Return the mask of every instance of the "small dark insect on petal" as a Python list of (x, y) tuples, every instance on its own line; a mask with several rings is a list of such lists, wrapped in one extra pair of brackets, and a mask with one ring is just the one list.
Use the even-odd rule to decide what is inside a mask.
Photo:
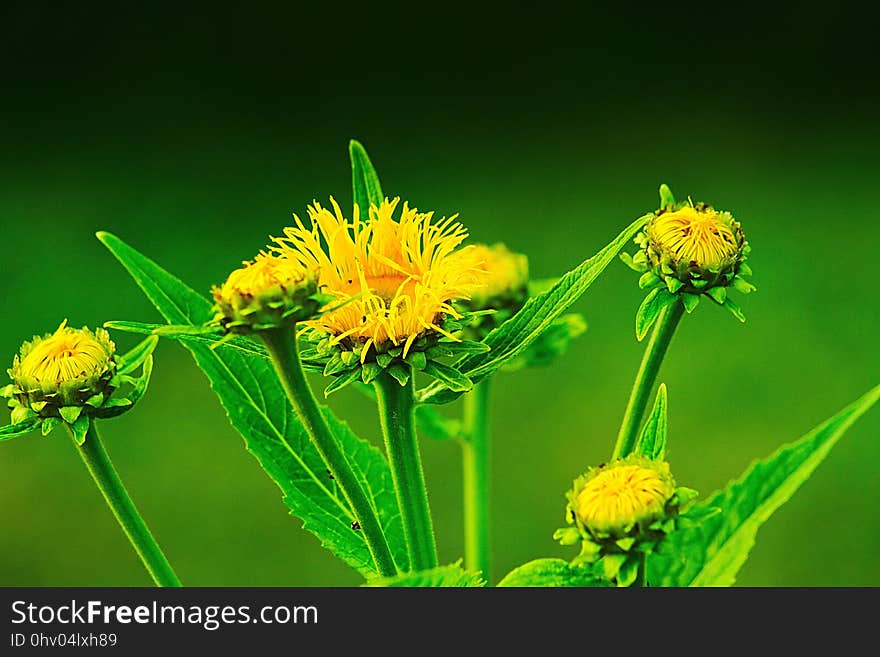
[(351, 529), (355, 531), (360, 531), (361, 527), (360, 523), (356, 520), (355, 520), (351, 522)]

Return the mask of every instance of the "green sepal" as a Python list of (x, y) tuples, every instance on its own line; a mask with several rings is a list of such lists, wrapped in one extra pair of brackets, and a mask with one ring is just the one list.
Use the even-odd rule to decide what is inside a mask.
[(636, 538), (631, 536), (616, 540), (615, 545), (627, 553), (633, 546), (636, 542)]
[(0, 428), (0, 441), (6, 440), (29, 433), (36, 429), (41, 423), (41, 419), (34, 414), (21, 421)]
[(660, 207), (663, 208), (676, 205), (676, 201), (674, 196), (669, 187), (664, 183), (659, 186)]
[(727, 289), (724, 287), (712, 287), (706, 291), (706, 295), (713, 299), (717, 304), (723, 305), (727, 297)]
[(43, 437), (48, 436), (51, 431), (62, 422), (59, 418), (52, 417), (43, 419), (41, 425), (41, 431)]
[(365, 363), (360, 367), (361, 378), (362, 382), (366, 384), (370, 383), (382, 372), (383, 368), (376, 363)]
[(728, 297), (724, 302), (723, 307), (733, 314), (739, 321), (744, 323), (747, 320), (741, 308), (734, 302)]
[(688, 314), (691, 314), (697, 307), (700, 301), (701, 295), (693, 294), (685, 292), (681, 296), (683, 302), (686, 310)]
[(36, 413), (26, 406), (20, 405), (16, 405), (11, 409), (10, 420), (12, 425), (21, 424), (32, 418), (40, 419), (39, 418)]
[(570, 526), (571, 527), (560, 528), (555, 531), (552, 538), (561, 544), (561, 545), (566, 546), (574, 545), (583, 539), (582, 538), (580, 532), (576, 527)]
[(424, 372), (445, 384), (451, 390), (455, 392), (467, 392), (473, 388), (473, 381), (453, 367), (434, 361), (428, 361), (424, 369)]
[(36, 413), (39, 413), (43, 411), (46, 406), (48, 405), (48, 401), (44, 400), (39, 401), (35, 401), (30, 403), (30, 409)]
[(345, 387), (361, 377), (361, 368), (356, 368), (336, 377), (324, 390), (324, 395), (326, 399), (329, 395)]
[(672, 276), (667, 276), (665, 279), (665, 283), (667, 288), (669, 292), (673, 294), (677, 292), (683, 287), (683, 283), (679, 279)]
[(346, 350), (340, 353), (340, 357), (342, 361), (346, 366), (350, 366), (356, 363), (358, 356), (355, 352)]
[(390, 365), (394, 359), (390, 354), (384, 353), (380, 353), (376, 355), (376, 361), (379, 366), (384, 369)]
[(86, 400), (85, 404), (93, 408), (100, 408), (106, 400), (105, 396), (103, 392), (98, 392), (91, 397)]
[(401, 386), (406, 385), (411, 375), (411, 371), (409, 367), (400, 363), (394, 363), (385, 370), (396, 379)]
[(647, 271), (639, 278), (638, 285), (641, 289), (647, 289), (652, 287), (656, 285), (662, 281), (653, 271)]
[(633, 256), (626, 252), (621, 252), (619, 255), (620, 260), (632, 270), (638, 272), (644, 272), (646, 268), (644, 264), (638, 264), (633, 260)]
[(600, 561), (598, 565), (603, 576), (609, 580), (614, 580), (618, 577), (618, 573), (628, 559), (628, 555), (624, 554), (606, 554)]
[(732, 286), (739, 292), (744, 294), (748, 294), (758, 289), (753, 285), (744, 279), (740, 276), (736, 276), (732, 281)]
[(86, 439), (90, 424), (90, 419), (87, 415), (83, 414), (73, 423), (68, 425), (69, 426), (74, 440), (77, 445), (82, 446)]
[(340, 353), (336, 352), (329, 359), (326, 364), (323, 372), (324, 376), (332, 376), (350, 369), (351, 365), (345, 363)]
[(749, 265), (745, 262), (741, 262), (739, 266), (738, 273), (741, 276), (753, 276), (753, 271)]
[(81, 415), (83, 411), (83, 406), (68, 406), (66, 407), (60, 407), (58, 411), (62, 419), (69, 424), (74, 424)]
[(616, 582), (618, 587), (630, 587), (635, 583), (638, 576), (639, 564), (639, 557), (629, 556), (618, 569)]
[(421, 351), (413, 351), (406, 356), (405, 361), (415, 370), (424, 370), (427, 364), (427, 359), (425, 353)]

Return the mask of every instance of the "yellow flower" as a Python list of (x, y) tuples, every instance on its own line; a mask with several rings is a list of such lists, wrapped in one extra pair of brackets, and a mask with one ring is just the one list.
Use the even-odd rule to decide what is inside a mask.
[(220, 322), (228, 330), (236, 332), (246, 332), (278, 327), (311, 317), (317, 310), (318, 303), (310, 298), (317, 292), (316, 273), (304, 267), (294, 260), (261, 252), (253, 261), (244, 261), (242, 267), (233, 271), (222, 286), (215, 286), (212, 290)]
[(708, 206), (693, 207), (689, 204), (677, 210), (660, 213), (652, 219), (646, 228), (648, 238), (657, 251), (667, 256), (675, 268), (682, 264), (716, 272), (735, 263), (739, 256), (743, 241), (742, 232), (732, 216), (726, 212), (719, 212)]
[(637, 524), (650, 523), (664, 515), (666, 505), (675, 492), (675, 485), (666, 463), (658, 463), (644, 459), (631, 459), (618, 461), (588, 474), (573, 500), (573, 509), (578, 521), (590, 532), (623, 536)]
[(295, 226), (284, 229), (284, 237), (276, 239), (276, 251), (282, 256), (298, 262), (303, 268), (318, 271), (320, 291), (334, 298), (324, 314), (306, 324), (332, 335), (334, 344), (345, 340), (362, 345), (361, 360), (365, 360), (371, 346), (404, 345), (404, 357), (417, 337), (429, 331), (452, 337), (442, 328), (445, 316), (460, 317), (451, 304), (456, 300), (467, 299), (478, 286), (483, 273), (470, 259), (470, 247), (458, 248), (467, 236), (466, 229), (452, 217), (435, 220), (432, 212), (422, 213), (404, 203), (398, 219), (392, 218), (400, 199), (386, 200), (378, 207), (370, 206), (368, 218), (362, 222), (357, 205), (351, 221), (345, 218), (338, 204), (331, 198), (332, 211), (316, 203), (307, 209), (312, 225), (308, 228), (294, 215)]
[(483, 244), (474, 245), (471, 255), (476, 267), (486, 271), (484, 284), (472, 293), (469, 308), (476, 309), (494, 308), (500, 305), (506, 306), (513, 302), (521, 306), (527, 295), (526, 287), (529, 277), (528, 258), (523, 254), (512, 252), (502, 243), (497, 243), (491, 246)]
[(33, 402), (55, 397), (64, 405), (81, 403), (96, 393), (101, 391), (103, 386), (112, 376), (115, 366), (113, 359), (115, 347), (106, 330), (98, 328), (94, 333), (87, 328), (75, 329), (68, 327), (66, 319), (53, 334), (35, 338), (30, 342), (23, 345), (20, 354), (14, 360), (13, 367), (9, 372), (17, 388)]

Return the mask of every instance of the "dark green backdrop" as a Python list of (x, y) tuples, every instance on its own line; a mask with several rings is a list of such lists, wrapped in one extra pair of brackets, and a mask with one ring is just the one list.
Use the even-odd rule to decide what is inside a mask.
[[(683, 324), (660, 378), (670, 386), (670, 461), (680, 482), (707, 494), (781, 443), (797, 437), (880, 381), (877, 281), (877, 181), (880, 175), (873, 17), (850, 17), (842, 7), (817, 19), (747, 11), (620, 13), (513, 10), (482, 13), (446, 6), (416, 13), (385, 8), (347, 18), (306, 10), (182, 13), (179, 9), (136, 14), (92, 6), (59, 13), (37, 7), (4, 15), (0, 198), (4, 287), (0, 353), (9, 362), (21, 341), (68, 318), (75, 326), (119, 319), (154, 321), (158, 316), (92, 233), (109, 229), (205, 292), (313, 199), (351, 202), (346, 142), (356, 136), (368, 147), (388, 192), (443, 214), (458, 212), (476, 240), (502, 241), (529, 254), (534, 276), (556, 276), (598, 249), (632, 219), (656, 206), (658, 183), (735, 212), (752, 244), (757, 294), (743, 301), (747, 325), (708, 305)], [(129, 488), (184, 581), (191, 585), (356, 585), (360, 578), (334, 559), (286, 513), (279, 492), (246, 451), (189, 356), (177, 344), (161, 344), (150, 393), (136, 411), (104, 426), (107, 444)], [(571, 554), (550, 539), (563, 518), (564, 492), (578, 472), (608, 457), (640, 353), (632, 324), (640, 296), (633, 273), (617, 262), (577, 305), (591, 326), (563, 361), (548, 369), (503, 376), (494, 399), (493, 528), (496, 576), (529, 558)], [(0, 585), (147, 585), (148, 580), (63, 433), (21, 439), (0, 446)], [(765, 527), (739, 581), (749, 585), (880, 585), (879, 408), (851, 431), (813, 478)], [(459, 449), (454, 444), (424, 443), (423, 451), (443, 562), (461, 554)], [(379, 436), (370, 405), (354, 392), (343, 392), (331, 404), (365, 436)]]

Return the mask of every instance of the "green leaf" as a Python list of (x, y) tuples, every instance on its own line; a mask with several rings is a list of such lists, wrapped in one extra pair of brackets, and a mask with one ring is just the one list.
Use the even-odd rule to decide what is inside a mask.
[(378, 176), (364, 147), (357, 140), (351, 140), (349, 146), (352, 173), (353, 193), (354, 202), (359, 206), (361, 219), (367, 219), (370, 205), (380, 206), (384, 198)]
[(366, 586), (375, 587), (482, 587), (486, 584), (478, 574), (464, 570), (458, 561), (457, 563), (438, 567), (429, 570), (407, 573), (392, 577), (372, 579)]
[(473, 388), (473, 382), (455, 368), (436, 361), (430, 361), (426, 363), (423, 371), (427, 374), (439, 380), (451, 390), (455, 392), (467, 392)]
[(660, 384), (654, 406), (647, 420), (635, 449), (635, 453), (657, 461), (664, 460), (667, 440), (667, 389), (665, 384)]
[[(207, 376), (235, 428), (243, 437), (247, 448), (283, 492), (285, 502), (293, 514), (303, 520), (303, 525), (337, 556), (366, 577), (377, 575), (362, 533), (352, 529), (353, 514), (291, 407), (268, 359), (262, 354), (242, 349), (231, 342), (213, 349), (201, 336), (180, 339)], [(167, 321), (176, 324), (203, 324), (212, 316), (211, 303), (150, 260), (111, 234), (99, 233), (98, 237), (124, 266)], [(358, 477), (367, 482), (379, 517), (398, 566), (408, 568), (403, 531), (389, 468), (382, 454), (369, 443), (358, 438), (325, 410), (331, 426)]]
[(694, 505), (683, 517), (712, 515), (699, 522), (676, 530), (661, 543), (659, 551), (649, 558), (649, 581), (656, 586), (731, 586), (747, 557), (761, 525), (796, 492), (825, 458), (847, 429), (880, 399), (880, 386), (878, 386), (798, 440), (783, 446), (766, 459), (756, 462), (738, 479), (705, 501)]
[(324, 397), (327, 398), (333, 393), (349, 385), (357, 380), (361, 379), (361, 371), (359, 368), (355, 368), (347, 372), (338, 376), (328, 385), (324, 388)]
[(547, 366), (566, 353), (572, 341), (586, 331), (587, 325), (582, 315), (578, 313), (570, 313), (560, 317), (518, 357), (512, 360), (503, 366), (504, 371), (516, 371), (525, 367), (540, 367)]
[(723, 307), (733, 314), (739, 321), (744, 323), (747, 320), (742, 310), (731, 298), (727, 297), (723, 304)]
[(63, 420), (69, 424), (75, 423), (82, 413), (84, 407), (80, 406), (66, 406), (58, 409), (60, 415)]
[(75, 422), (69, 425), (73, 438), (77, 445), (83, 445), (86, 439), (90, 424), (90, 418), (86, 415), (82, 413)]
[(41, 423), (41, 419), (35, 415), (17, 423), (8, 425), (0, 428), (0, 441), (11, 439), (34, 431)]
[(116, 358), (117, 366), (117, 374), (122, 375), (129, 374), (137, 369), (153, 352), (158, 343), (159, 338), (156, 336), (150, 336), (141, 342), (125, 354)]
[[(551, 326), (558, 317), (564, 313), (579, 299), (648, 219), (648, 214), (636, 220), (599, 252), (564, 275), (546, 292), (530, 298), (519, 312), (489, 334), (483, 342), (492, 349), (488, 353), (466, 356), (454, 364), (456, 369), (475, 383), (520, 355)], [(453, 400), (457, 395), (436, 382), (419, 392), (419, 401), (431, 403), (442, 403)]]
[(666, 288), (656, 288), (649, 293), (645, 298), (639, 308), (636, 315), (636, 338), (641, 342), (654, 324), (664, 309), (678, 299), (677, 295), (670, 293)]
[(611, 586), (608, 582), (596, 576), (590, 567), (584, 566), (572, 565), (562, 559), (550, 558), (545, 558), (532, 561), (517, 567), (509, 573), (498, 583), (497, 587), (606, 587)]

